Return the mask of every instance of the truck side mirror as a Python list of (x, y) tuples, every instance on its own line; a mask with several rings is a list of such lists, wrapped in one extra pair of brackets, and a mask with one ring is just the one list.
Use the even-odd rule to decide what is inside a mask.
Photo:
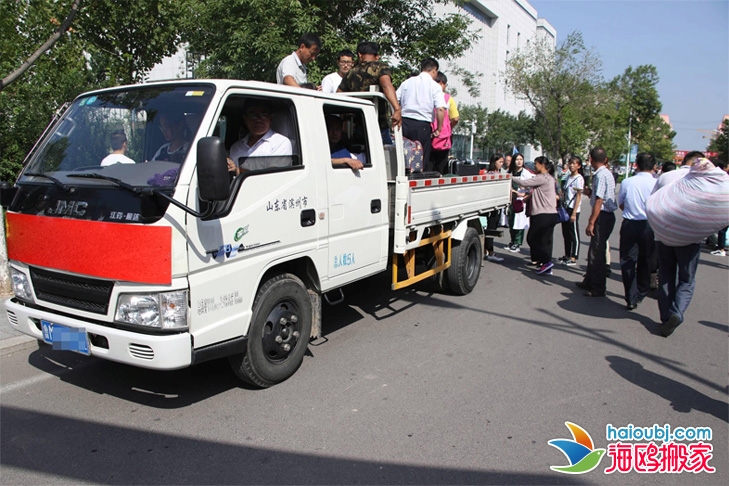
[(197, 173), (200, 198), (204, 201), (214, 202), (227, 200), (230, 195), (230, 179), (227, 164), (227, 155), (223, 141), (218, 137), (206, 137), (199, 140), (197, 144)]
[(2, 181), (0, 184), (0, 206), (7, 208), (10, 206), (18, 190), (19, 189), (8, 182)]

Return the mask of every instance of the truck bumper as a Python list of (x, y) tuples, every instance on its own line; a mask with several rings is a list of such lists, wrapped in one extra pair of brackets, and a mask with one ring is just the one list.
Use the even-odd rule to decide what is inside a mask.
[(152, 335), (136, 333), (95, 324), (23, 305), (14, 298), (6, 302), (9, 323), (19, 331), (42, 341), (43, 337), (40, 321), (44, 320), (74, 329), (85, 329), (89, 336), (89, 351), (92, 356), (144, 368), (163, 370), (170, 370), (184, 368), (190, 366), (192, 358), (192, 337), (188, 332), (172, 335)]

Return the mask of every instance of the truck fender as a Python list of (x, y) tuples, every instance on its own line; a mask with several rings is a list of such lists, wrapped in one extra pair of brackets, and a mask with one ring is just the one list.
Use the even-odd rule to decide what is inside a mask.
[(458, 222), (456, 227), (453, 230), (451, 237), (454, 240), (458, 241), (462, 241), (465, 235), (468, 228), (473, 227), (477, 231), (479, 235), (483, 235), (483, 230), (479, 217), (469, 219), (465, 219)]

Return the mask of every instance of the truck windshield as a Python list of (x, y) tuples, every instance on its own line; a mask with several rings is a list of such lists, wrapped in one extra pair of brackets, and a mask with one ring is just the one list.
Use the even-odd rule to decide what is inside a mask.
[(19, 180), (21, 184), (27, 182), (72, 186), (109, 185), (102, 177), (73, 177), (80, 174), (100, 174), (135, 187), (155, 187), (174, 186), (181, 166), (185, 161), (191, 148), (191, 143), (214, 92), (213, 86), (201, 84), (143, 86), (83, 96), (77, 99), (55, 125), (35, 151)]

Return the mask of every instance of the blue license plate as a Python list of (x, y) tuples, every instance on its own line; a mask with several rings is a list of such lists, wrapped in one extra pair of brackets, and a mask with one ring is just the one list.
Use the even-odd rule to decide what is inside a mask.
[(88, 335), (85, 329), (77, 329), (46, 321), (41, 319), (41, 323), (44, 342), (52, 345), (54, 350), (59, 350), (72, 351), (87, 355), (90, 355)]

